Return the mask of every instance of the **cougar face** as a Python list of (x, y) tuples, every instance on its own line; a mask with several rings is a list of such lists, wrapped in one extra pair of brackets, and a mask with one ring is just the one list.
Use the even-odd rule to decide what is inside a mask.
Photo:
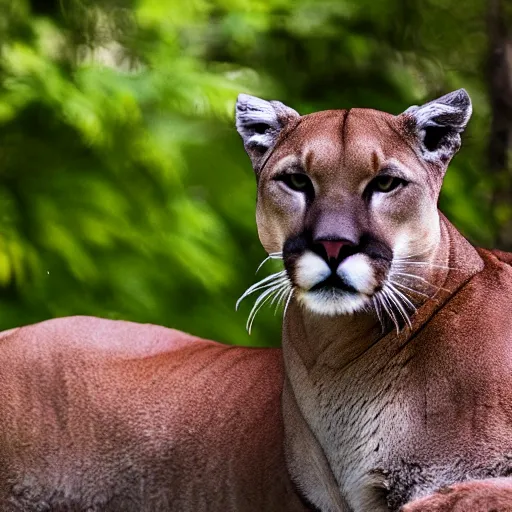
[[(378, 295), (385, 304), (417, 283), (404, 280), (404, 262), (421, 264), (432, 257), (440, 237), (437, 207), (437, 200), (446, 166), (460, 145), (460, 135), (471, 114), (471, 103), (465, 91), (460, 90), (420, 107), (412, 107), (399, 116), (368, 109), (334, 110), (302, 116), (278, 102), (269, 102), (245, 95), (240, 96), (237, 105), (237, 126), (253, 164), (258, 180), (257, 224), (260, 240), (268, 253), (281, 253), (287, 274), (297, 299), (313, 312), (330, 315), (350, 313), (369, 307)], [(394, 279), (395, 274), (402, 274), (401, 280)]]

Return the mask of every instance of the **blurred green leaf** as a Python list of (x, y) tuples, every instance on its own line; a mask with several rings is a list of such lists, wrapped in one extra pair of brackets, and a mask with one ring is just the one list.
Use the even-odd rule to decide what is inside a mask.
[[(279, 344), (279, 316), (270, 308), (261, 312), (250, 338), (243, 329), (252, 300), (243, 302), (240, 313), (234, 311), (235, 300), (258, 278), (253, 274), (265, 254), (258, 241), (255, 225), (255, 179), (232, 122), (235, 97), (241, 91), (283, 101), (302, 112), (362, 105), (399, 114), (410, 105), (457, 87), (466, 86), (474, 99), (474, 116), (462, 151), (448, 173), (440, 205), (469, 238), (490, 245), (499, 226), (489, 226), (492, 193), (499, 185), (485, 171), (489, 108), (484, 77), (486, 44), (485, 1), (468, 0), (462, 10), (456, 0), (375, 2), (368, 0), (162, 0), (63, 0), (47, 2), (0, 0), (0, 312), (0, 329), (59, 315), (88, 314), (168, 325), (230, 343), (265, 345)], [(510, 207), (496, 211), (499, 222), (510, 221)]]

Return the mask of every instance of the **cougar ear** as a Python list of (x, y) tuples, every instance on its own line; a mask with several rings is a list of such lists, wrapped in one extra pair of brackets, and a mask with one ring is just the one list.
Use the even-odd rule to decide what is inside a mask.
[(445, 167), (460, 147), (461, 141), (460, 133), (464, 130), (471, 116), (472, 108), (470, 97), (464, 89), (460, 89), (420, 106), (410, 106), (403, 114), (413, 119), (413, 129), (420, 140), (422, 153), (426, 160), (439, 163)]
[(264, 156), (274, 145), (281, 130), (292, 120), (301, 116), (294, 110), (277, 101), (266, 101), (256, 97), (245, 94), (239, 94), (236, 105), (236, 125), (238, 132), (243, 140), (244, 146), (251, 160), (254, 170), (258, 173)]

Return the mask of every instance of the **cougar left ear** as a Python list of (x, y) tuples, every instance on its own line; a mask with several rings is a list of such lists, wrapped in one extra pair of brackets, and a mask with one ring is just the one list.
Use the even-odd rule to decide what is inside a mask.
[(239, 94), (236, 105), (236, 125), (238, 132), (243, 140), (244, 146), (251, 160), (254, 170), (258, 172), (262, 164), (264, 155), (274, 146), (278, 136), (282, 129), (292, 120), (301, 116), (294, 110), (277, 101), (266, 101), (256, 97), (245, 94)]
[(421, 148), (424, 159), (446, 165), (460, 147), (461, 143), (460, 133), (464, 130), (471, 116), (472, 108), (470, 97), (464, 89), (460, 89), (420, 106), (410, 106), (403, 114), (413, 119), (413, 128), (421, 142)]

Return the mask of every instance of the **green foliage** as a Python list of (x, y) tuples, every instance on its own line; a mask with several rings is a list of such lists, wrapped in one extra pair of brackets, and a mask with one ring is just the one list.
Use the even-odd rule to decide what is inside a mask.
[(489, 197), (495, 185), (484, 171), (489, 114), (483, 77), (486, 39), (484, 20), (485, 1), (468, 0), (462, 10), (456, 0), (392, 0), (384, 3), (367, 0), (137, 0), (64, 0), (58, 1), (0, 0), (0, 299), (0, 329), (56, 316), (88, 314), (168, 325), (222, 341), (241, 344), (278, 345), (279, 323), (270, 310), (257, 319), (254, 334), (249, 338), (244, 328), (249, 306), (245, 303), (238, 314), (234, 310), (235, 299), (255, 280), (254, 271), (265, 255), (258, 242), (254, 223), (255, 185), (249, 161), (235, 132), (232, 114), (237, 93), (249, 92), (284, 101), (303, 113), (328, 108), (363, 106), (399, 113), (410, 105), (464, 85), (474, 98), (475, 113), (463, 153), (456, 158), (448, 175), (441, 204), (446, 213), (474, 241), (490, 245), (496, 233), (489, 226)]

